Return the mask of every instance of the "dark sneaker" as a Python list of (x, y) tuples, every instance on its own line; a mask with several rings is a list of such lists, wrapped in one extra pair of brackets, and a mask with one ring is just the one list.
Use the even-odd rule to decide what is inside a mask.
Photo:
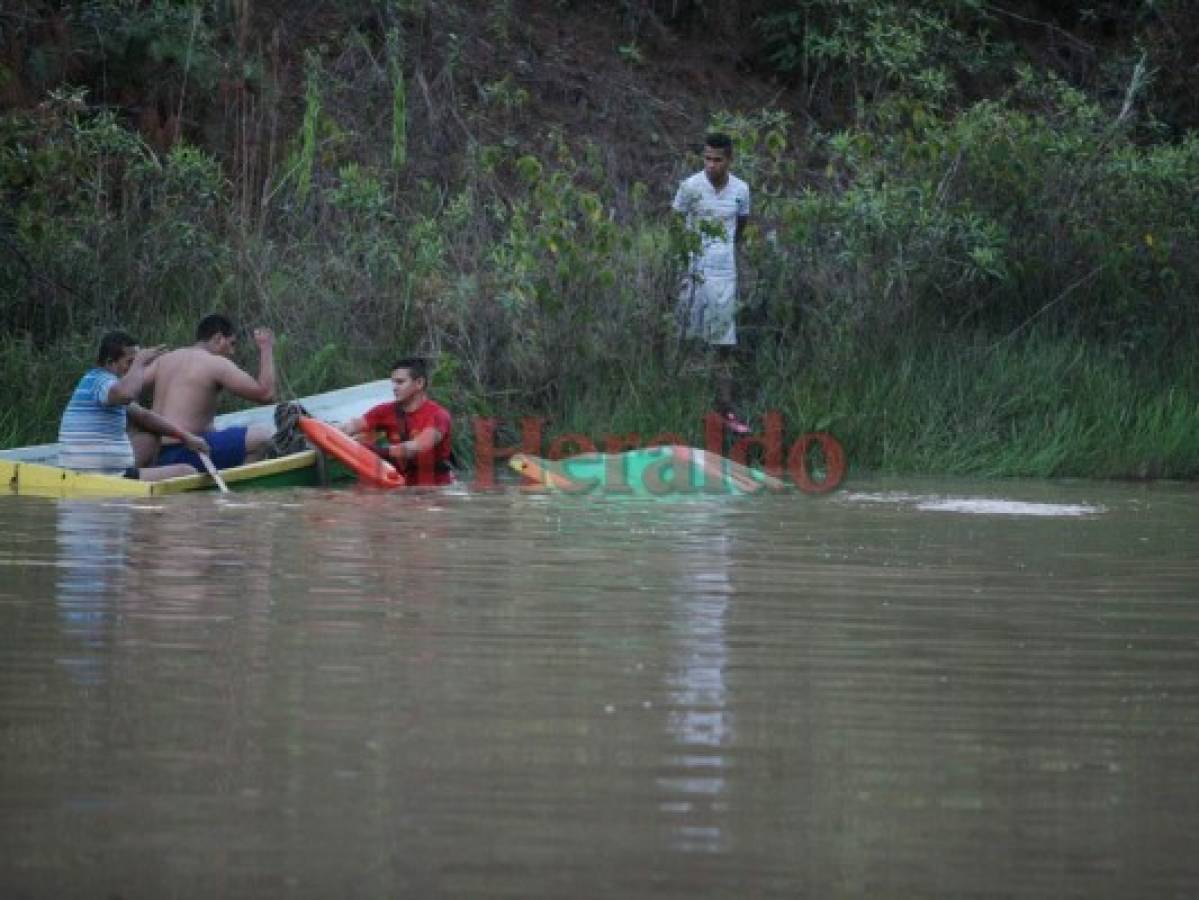
[(274, 413), (276, 431), (268, 443), (265, 458), (271, 459), (289, 455), (309, 449), (309, 445), (299, 425), (299, 418), (309, 415), (302, 405), (294, 401), (277, 404)]
[(725, 428), (732, 433), (741, 436), (751, 433), (751, 427), (734, 412), (730, 410), (724, 413), (721, 417), (722, 422)]

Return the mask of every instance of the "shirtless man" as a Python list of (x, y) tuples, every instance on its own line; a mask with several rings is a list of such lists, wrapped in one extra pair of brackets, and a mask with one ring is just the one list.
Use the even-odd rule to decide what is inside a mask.
[[(226, 316), (213, 314), (201, 320), (196, 329), (196, 342), (193, 346), (172, 351), (154, 361), (145, 380), (154, 387), (153, 411), (195, 433), (203, 436), (211, 448), (213, 461), (218, 469), (230, 468), (260, 458), (274, 432), (273, 426), (265, 424), (212, 430), (220, 390), (224, 389), (236, 396), (260, 404), (275, 401), (276, 376), (273, 352), (274, 337), (270, 330), (258, 327), (253, 335), (260, 357), (257, 378), (240, 369), (231, 359), (237, 341), (234, 325)], [(157, 459), (158, 466), (186, 461), (201, 467), (202, 463), (186, 446), (165, 437)]]

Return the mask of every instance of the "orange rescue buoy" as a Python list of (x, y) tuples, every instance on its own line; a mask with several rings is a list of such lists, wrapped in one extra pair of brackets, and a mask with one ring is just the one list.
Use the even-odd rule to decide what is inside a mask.
[(394, 488), (405, 486), (406, 480), (389, 461), (383, 459), (365, 445), (353, 439), (332, 425), (309, 417), (300, 417), (299, 424), (307, 439), (322, 451), (338, 460), (355, 473), (361, 482), (379, 487)]

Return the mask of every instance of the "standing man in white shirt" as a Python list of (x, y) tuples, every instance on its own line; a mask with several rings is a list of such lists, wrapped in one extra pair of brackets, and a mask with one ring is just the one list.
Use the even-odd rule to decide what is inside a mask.
[(717, 355), (717, 410), (728, 429), (738, 434), (748, 433), (749, 428), (732, 409), (732, 352), (736, 345), (737, 274), (736, 269), (736, 249), (743, 236), (750, 212), (750, 193), (748, 185), (729, 171), (733, 155), (732, 141), (726, 134), (712, 133), (706, 136), (703, 151), (704, 169), (681, 181), (672, 205), (673, 210), (685, 218), (686, 226), (700, 235), (702, 248), (692, 258), (680, 295), (678, 312), (683, 333), (688, 337), (696, 338), (715, 348)]

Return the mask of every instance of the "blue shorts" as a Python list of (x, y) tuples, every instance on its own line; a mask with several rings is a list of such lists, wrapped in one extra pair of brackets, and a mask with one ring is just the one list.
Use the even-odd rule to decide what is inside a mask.
[[(247, 427), (232, 427), (225, 429), (204, 432), (202, 436), (209, 444), (213, 463), (217, 469), (226, 469), (241, 465), (245, 462)], [(205, 471), (203, 463), (197, 454), (181, 444), (168, 444), (161, 447), (155, 464), (160, 466), (181, 463), (190, 464), (199, 471)]]

